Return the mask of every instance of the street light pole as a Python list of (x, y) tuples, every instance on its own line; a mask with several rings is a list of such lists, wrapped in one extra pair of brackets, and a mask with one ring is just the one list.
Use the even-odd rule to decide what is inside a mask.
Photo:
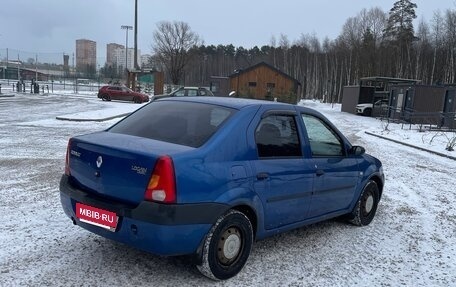
[(126, 30), (126, 38), (125, 55), (125, 59), (126, 57), (125, 63), (125, 67), (127, 74), (127, 83), (128, 81), (128, 69), (127, 67), (128, 63), (127, 58), (128, 60), (128, 30), (132, 30), (133, 28), (132, 26), (126, 25), (122, 25), (121, 28), (122, 29)]
[(137, 18), (138, 5), (137, 0), (135, 0), (135, 13), (134, 38), (134, 69), (138, 71), (139, 67), (137, 60), (137, 42), (138, 24), (138, 16)]
[(18, 53), (17, 64), (18, 69), (17, 67), (17, 73), (18, 81), (22, 80), (20, 78), (20, 60), (19, 55)]

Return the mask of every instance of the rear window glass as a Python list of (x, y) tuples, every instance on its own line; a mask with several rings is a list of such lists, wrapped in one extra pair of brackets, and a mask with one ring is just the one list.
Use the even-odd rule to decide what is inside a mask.
[(218, 129), (236, 110), (224, 107), (214, 105), (198, 103), (162, 101), (163, 102), (154, 102), (137, 111), (114, 126), (109, 129), (110, 132), (125, 134), (158, 140), (193, 147), (198, 147), (205, 143)]

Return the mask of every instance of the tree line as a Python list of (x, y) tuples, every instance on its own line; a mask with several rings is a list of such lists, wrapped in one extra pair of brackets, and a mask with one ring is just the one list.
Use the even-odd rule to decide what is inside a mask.
[(429, 23), (422, 18), (415, 29), (413, 22), (417, 5), (409, 0), (400, 0), (395, 2), (388, 13), (377, 7), (362, 10), (355, 16), (347, 19), (339, 36), (335, 39), (326, 38), (321, 40), (314, 34), (302, 34), (299, 39), (292, 41), (284, 34), (272, 37), (268, 45), (248, 49), (231, 45), (203, 45), (196, 33), (191, 30), (187, 23), (179, 22), (161, 22), (154, 33), (153, 56), (150, 63), (155, 67), (165, 72), (165, 78), (174, 84), (195, 85), (208, 85), (211, 76), (228, 76), (238, 69), (243, 69), (262, 61), (272, 65), (298, 80), (302, 86), (302, 98), (317, 98), (326, 101), (340, 102), (344, 86), (357, 84), (360, 77), (378, 76), (415, 79), (421, 80), (421, 84), (453, 84), (456, 79), (456, 10), (450, 8), (443, 12), (436, 11)]

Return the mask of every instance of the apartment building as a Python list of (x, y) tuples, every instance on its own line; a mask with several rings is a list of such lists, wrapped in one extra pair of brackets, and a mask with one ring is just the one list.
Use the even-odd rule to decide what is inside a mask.
[(119, 49), (125, 49), (125, 47), (126, 46), (115, 43), (108, 43), (107, 46), (106, 65), (109, 66), (117, 66), (116, 50)]
[(82, 73), (86, 73), (88, 74), (96, 72), (96, 42), (91, 40), (83, 39), (77, 39), (76, 42), (76, 71)]

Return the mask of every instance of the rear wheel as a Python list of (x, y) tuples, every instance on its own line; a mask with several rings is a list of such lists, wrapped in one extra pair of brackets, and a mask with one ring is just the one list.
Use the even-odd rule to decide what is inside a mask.
[(103, 101), (111, 101), (111, 99), (109, 95), (105, 94), (104, 93), (101, 97)]
[(379, 190), (377, 185), (375, 181), (371, 180), (366, 184), (363, 190), (353, 211), (349, 216), (350, 220), (349, 221), (353, 224), (359, 226), (364, 226), (370, 224), (374, 217), (376, 212), (379, 200)]
[(197, 266), (198, 270), (204, 275), (215, 280), (222, 280), (230, 278), (236, 275), (244, 266), (249, 256), (253, 241), (253, 230), (250, 222), (246, 215), (236, 210), (231, 210), (220, 217), (211, 229), (205, 239), (202, 253), (202, 264)]

